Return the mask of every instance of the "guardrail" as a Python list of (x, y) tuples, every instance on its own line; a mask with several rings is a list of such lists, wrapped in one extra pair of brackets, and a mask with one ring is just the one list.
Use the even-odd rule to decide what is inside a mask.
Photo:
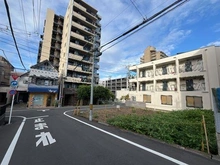
[(7, 105), (0, 106), (0, 126), (4, 124), (5, 124), (5, 115), (6, 109), (8, 105), (6, 104)]

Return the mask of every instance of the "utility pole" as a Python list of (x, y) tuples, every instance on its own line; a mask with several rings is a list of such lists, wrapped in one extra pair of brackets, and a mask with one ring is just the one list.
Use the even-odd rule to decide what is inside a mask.
[(90, 108), (89, 117), (89, 121), (92, 121), (92, 117), (93, 103), (93, 94), (94, 80), (94, 69), (95, 55), (95, 50), (93, 53), (93, 59), (92, 68), (92, 72), (91, 87), (91, 91), (90, 95), (91, 93), (90, 98)]
[(94, 71), (95, 61), (95, 57), (97, 57), (101, 55), (103, 53), (100, 53), (100, 47), (95, 47), (95, 37), (94, 35), (93, 42), (93, 51), (92, 49), (93, 54), (92, 73), (91, 85), (90, 100), (90, 108), (89, 117), (89, 121), (92, 121), (92, 117), (93, 105), (93, 95), (94, 79)]
[(62, 105), (62, 96), (63, 98), (62, 94), (63, 82), (63, 75), (62, 73), (60, 77), (59, 90), (59, 100), (58, 107), (61, 107)]

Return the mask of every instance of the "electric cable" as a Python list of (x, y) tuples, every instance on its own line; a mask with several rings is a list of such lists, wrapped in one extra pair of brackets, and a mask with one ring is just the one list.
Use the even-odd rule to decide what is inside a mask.
[[(101, 48), (102, 48), (117, 40), (126, 35), (129, 34), (129, 35), (120, 40), (114, 44), (110, 46), (102, 51), (101, 51), (102, 53), (115, 45), (132, 35), (142, 29), (156, 20), (160, 18), (169, 12), (185, 3), (186, 2), (190, 0), (176, 0), (178, 1), (176, 1), (172, 4), (162, 10), (149, 18), (145, 20), (141, 23), (137, 25), (131, 29), (124, 33), (118, 37), (108, 42), (100, 47)], [(172, 7), (173, 7), (172, 9), (168, 9)], [(172, 6), (177, 5), (174, 7)], [(132, 31), (137, 30), (134, 32)], [(180, 2), (182, 3), (178, 4)], [(145, 24), (147, 25), (142, 25)], [(184, 1), (182, 2), (180, 1)], [(167, 10), (169, 11), (166, 11)], [(164, 12), (166, 13), (163, 13)], [(143, 27), (140, 27), (141, 26)]]
[(187, 0), (178, 0), (176, 1), (170, 5), (158, 12), (152, 16), (144, 20), (140, 23), (129, 30), (125, 32), (119, 36), (108, 42), (101, 46), (100, 48), (102, 48), (117, 40), (126, 35), (137, 29), (141, 26), (152, 20), (167, 10), (172, 7), (176, 5), (182, 1), (189, 1)]
[(145, 17), (138, 8), (136, 4), (135, 4), (133, 0), (130, 0), (130, 1), (132, 4), (136, 9), (141, 16), (142, 16), (143, 20), (147, 19)]
[(20, 54), (17, 44), (14, 34), (12, 25), (10, 15), (9, 7), (7, 1), (8, 0), (4, 0), (5, 5), (7, 13), (7, 18), (8, 16), (9, 23), (11, 30), (12, 35), (16, 48), (20, 61), (23, 67), (26, 69), (26, 67), (25, 67)]

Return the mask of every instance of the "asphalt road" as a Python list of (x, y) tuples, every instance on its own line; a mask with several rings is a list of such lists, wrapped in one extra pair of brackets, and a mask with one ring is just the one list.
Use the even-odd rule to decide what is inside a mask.
[(204, 165), (219, 165), (220, 161), (213, 160), (199, 154), (195, 153), (148, 138), (148, 137), (125, 131), (109, 126), (104, 125), (94, 122), (90, 122), (86, 119), (72, 117), (72, 108), (68, 108), (55, 109), (21, 110), (13, 112), (13, 116), (18, 116), (12, 118), (12, 124), (0, 127), (0, 162), (4, 165), (8, 164), (13, 165), (164, 165), (181, 164)]

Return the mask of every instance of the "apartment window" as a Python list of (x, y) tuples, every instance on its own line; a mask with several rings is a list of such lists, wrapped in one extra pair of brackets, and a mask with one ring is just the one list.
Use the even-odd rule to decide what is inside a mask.
[(145, 95), (144, 93), (143, 98), (143, 102), (147, 103), (151, 103), (151, 95)]
[(168, 82), (167, 81), (163, 81), (163, 91), (167, 91), (168, 87)]
[(187, 72), (191, 72), (192, 70), (192, 65), (191, 61), (187, 60), (185, 63), (185, 71)]
[(186, 80), (186, 90), (189, 91), (193, 91), (194, 90), (193, 83), (193, 79), (190, 79)]
[(161, 95), (161, 104), (166, 105), (172, 105), (172, 96), (170, 95)]
[(203, 108), (203, 104), (202, 97), (194, 96), (186, 96), (186, 106), (189, 107), (199, 108)]
[(167, 74), (167, 68), (168, 67), (164, 66), (162, 68), (162, 74), (165, 75)]

